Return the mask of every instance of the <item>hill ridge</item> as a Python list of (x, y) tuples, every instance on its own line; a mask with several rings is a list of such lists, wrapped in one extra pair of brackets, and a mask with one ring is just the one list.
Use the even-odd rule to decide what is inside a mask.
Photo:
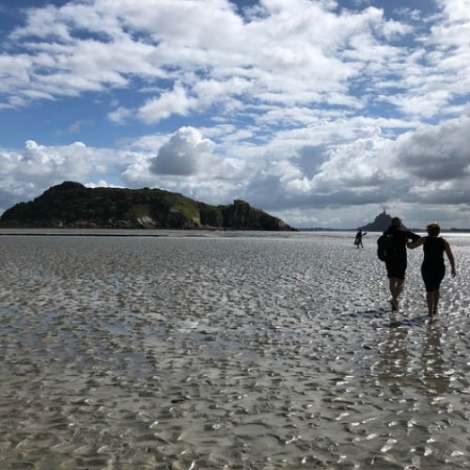
[(51, 187), (32, 201), (19, 203), (6, 210), (0, 218), (0, 227), (11, 228), (90, 228), (155, 229), (217, 229), (240, 230), (296, 231), (282, 220), (252, 206), (244, 200), (236, 199), (232, 204), (215, 206), (194, 200), (181, 194), (165, 190), (145, 188), (137, 189), (100, 187), (96, 188), (88, 188), (79, 182), (66, 181)]

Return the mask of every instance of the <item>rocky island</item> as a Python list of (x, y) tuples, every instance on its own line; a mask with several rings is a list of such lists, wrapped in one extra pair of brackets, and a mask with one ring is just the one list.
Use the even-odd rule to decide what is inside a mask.
[(362, 231), (378, 232), (382, 232), (388, 229), (391, 225), (392, 217), (383, 210), (383, 212), (375, 217), (374, 221), (361, 227)]
[(259, 209), (251, 207), (248, 203), (242, 200), (236, 200), (230, 205), (211, 205), (196, 201), (181, 194), (159, 189), (89, 188), (77, 182), (65, 182), (47, 189), (43, 194), (31, 201), (18, 203), (4, 212), (0, 218), (0, 228), (41, 228), (146, 229), (210, 229), (233, 230), (288, 231), (296, 230), (281, 220)]
[[(376, 216), (373, 222), (360, 227), (363, 231), (376, 232), (382, 232), (387, 230), (390, 226), (392, 222), (392, 216), (388, 214), (383, 209), (383, 212)], [(402, 226), (406, 228), (404, 224)]]

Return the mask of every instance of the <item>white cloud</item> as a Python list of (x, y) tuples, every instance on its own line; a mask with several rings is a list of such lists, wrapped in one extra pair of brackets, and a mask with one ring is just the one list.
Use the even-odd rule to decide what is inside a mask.
[(204, 161), (210, 157), (214, 148), (214, 143), (208, 139), (203, 139), (200, 133), (195, 129), (191, 127), (184, 127), (172, 136), (168, 142), (161, 147), (157, 155), (150, 165), (150, 170), (156, 174), (189, 176), (198, 173), (203, 165), (208, 163)]
[(437, 0), (437, 2), (441, 7), (444, 11), (447, 16), (449, 21), (452, 22), (462, 23), (470, 21), (470, 0)]
[[(245, 22), (236, 13), (232, 4), (222, 0), (205, 0), (204, 15), (200, 14), (201, 2), (193, 0), (147, 0), (134, 5), (122, 0), (100, 0), (92, 4), (70, 3), (60, 7), (50, 6), (29, 11), (27, 27), (15, 29), (10, 38), (15, 42), (32, 36), (43, 41), (24, 43), (23, 66), (22, 70), (25, 90), (57, 96), (76, 96), (84, 92), (129, 87), (134, 76), (140, 76), (148, 82), (152, 80), (178, 78), (180, 85), (166, 90), (140, 107), (139, 115), (146, 123), (155, 122), (174, 113), (185, 115), (196, 107), (195, 96), (199, 98), (198, 105), (208, 106), (219, 100), (224, 93), (229, 97), (249, 92), (257, 100), (282, 103), (312, 103), (321, 99), (319, 94), (334, 91), (343, 93), (347, 90), (346, 81), (357, 74), (361, 67), (355, 60), (349, 60), (342, 50), (347, 46), (349, 55), (354, 49), (368, 56), (373, 52), (377, 57), (377, 47), (373, 38), (374, 30), (387, 25), (379, 9), (369, 8), (360, 13), (336, 15), (328, 10), (329, 5), (296, 0), (286, 3), (264, 3), (268, 15)], [(397, 34), (402, 31), (397, 23), (392, 21), (388, 27)], [(95, 35), (94, 39), (84, 38), (78, 34), (81, 29)], [(11, 83), (6, 92), (19, 93), (18, 84)], [(209, 72), (212, 78), (204, 85), (200, 75)], [(348, 100), (344, 96), (341, 103), (347, 106)], [(361, 39), (354, 44), (354, 37)]]
[(92, 176), (105, 175), (109, 177), (120, 168), (124, 168), (128, 164), (124, 154), (119, 164), (115, 160), (115, 152), (105, 149), (88, 148), (83, 142), (77, 142), (64, 146), (48, 146), (42, 145), (32, 140), (28, 140), (23, 149), (15, 151), (0, 149), (0, 191), (10, 195), (9, 201), (4, 195), (4, 205), (0, 208), (4, 210), (14, 203), (30, 199), (37, 196), (49, 187), (67, 180), (80, 181), (87, 181)]
[[(348, 224), (367, 206), (367, 216), (391, 201), (408, 216), (420, 216), (412, 204), (417, 201), (433, 214), (437, 205), (456, 205), (461, 215), (467, 209), (470, 72), (470, 0), (437, 0), (431, 14), (425, 10), (385, 10), (374, 6), (375, 0), (358, 0), (345, 6), (342, 1), (264, 0), (244, 9), (226, 0), (97, 0), (62, 2), (61, 6), (48, 5), (25, 10), (25, 24), (12, 26), (10, 35), (3, 38), (0, 54), (0, 110), (6, 122), (19, 116), (36, 124), (21, 131), (28, 145), (17, 150), (0, 149), (0, 205), (37, 192), (65, 179), (108, 185), (165, 187), (208, 202), (225, 203), (237, 197), (306, 225), (306, 219)], [(79, 131), (83, 143), (56, 145), (50, 139), (65, 137), (68, 122), (68, 132)], [(40, 113), (41, 108), (55, 111), (46, 116)], [(40, 121), (51, 121), (50, 127), (38, 125)]]
[(108, 114), (108, 119), (113, 122), (119, 124), (124, 123), (131, 115), (132, 117), (132, 111), (123, 107), (118, 107), (112, 111), (111, 110)]
[(188, 97), (185, 90), (180, 86), (176, 86), (171, 92), (166, 92), (162, 94), (157, 98), (154, 98), (146, 102), (138, 111), (139, 118), (148, 123), (154, 123), (169, 117), (174, 114), (186, 115), (192, 106), (194, 106), (195, 100)]
[(444, 188), (448, 185), (452, 186), (455, 180), (464, 180), (470, 184), (470, 120), (467, 116), (460, 119), (448, 121), (436, 126), (428, 126), (413, 133), (402, 135), (397, 142), (397, 151), (400, 163), (405, 166), (414, 175), (424, 180), (425, 183), (432, 182), (445, 182)]

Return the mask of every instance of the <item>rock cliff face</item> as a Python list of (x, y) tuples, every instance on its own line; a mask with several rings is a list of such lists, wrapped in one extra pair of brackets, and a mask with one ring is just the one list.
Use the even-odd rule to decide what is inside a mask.
[(279, 219), (251, 206), (245, 201), (235, 200), (233, 204), (214, 206), (199, 202), (177, 193), (156, 189), (145, 188), (136, 190), (115, 188), (87, 188), (82, 184), (74, 182), (65, 182), (47, 189), (43, 194), (32, 201), (17, 204), (4, 212), (0, 219), (0, 227), (31, 228), (112, 228), (135, 229), (214, 229), (289, 231), (295, 230)]

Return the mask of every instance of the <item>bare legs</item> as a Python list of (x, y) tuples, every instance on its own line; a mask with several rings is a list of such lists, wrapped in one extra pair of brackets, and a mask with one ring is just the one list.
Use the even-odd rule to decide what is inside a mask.
[(432, 321), (437, 314), (438, 312), (438, 305), (440, 296), (440, 292), (439, 288), (429, 292), (426, 292), (426, 300), (428, 308), (428, 314), (431, 321)]
[[(390, 301), (393, 311), (398, 310), (399, 306), (399, 297), (403, 291), (404, 287), (404, 280), (395, 278), (389, 278), (389, 288), (391, 296), (391, 301)], [(431, 291), (426, 292), (426, 299), (428, 310), (428, 315), (431, 322), (434, 320), (438, 313), (438, 306), (440, 298), (440, 289), (438, 288)]]
[(391, 278), (389, 280), (389, 285), (390, 293), (392, 297), (391, 302), (392, 306), (392, 310), (397, 310), (399, 305), (398, 298), (402, 292), (404, 287), (404, 280), (401, 279)]

